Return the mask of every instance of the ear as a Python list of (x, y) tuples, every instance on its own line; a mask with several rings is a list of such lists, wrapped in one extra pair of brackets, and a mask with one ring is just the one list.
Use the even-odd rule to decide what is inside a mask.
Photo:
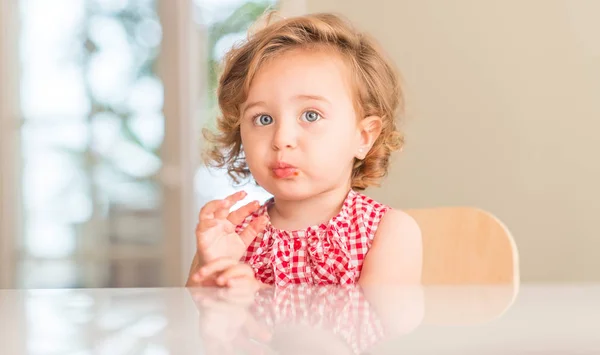
[(379, 136), (381, 132), (382, 128), (382, 119), (377, 116), (370, 116), (365, 118), (359, 122), (358, 127), (360, 137), (358, 146), (357, 147), (357, 152), (355, 153), (355, 157), (360, 160), (364, 159)]

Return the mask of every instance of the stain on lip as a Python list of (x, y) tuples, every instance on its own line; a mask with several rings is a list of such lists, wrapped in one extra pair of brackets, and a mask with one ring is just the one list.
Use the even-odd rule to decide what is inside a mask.
[(279, 167), (272, 169), (273, 175), (277, 178), (283, 179), (298, 176), (299, 174), (298, 169), (294, 167), (290, 166), (286, 167)]

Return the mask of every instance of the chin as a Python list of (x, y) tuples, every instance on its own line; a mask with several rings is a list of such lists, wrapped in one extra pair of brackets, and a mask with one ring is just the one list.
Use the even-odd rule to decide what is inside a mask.
[(303, 200), (312, 196), (315, 194), (315, 188), (308, 185), (294, 180), (278, 179), (271, 179), (265, 184), (260, 184), (264, 189), (272, 195), (279, 199), (288, 200)]

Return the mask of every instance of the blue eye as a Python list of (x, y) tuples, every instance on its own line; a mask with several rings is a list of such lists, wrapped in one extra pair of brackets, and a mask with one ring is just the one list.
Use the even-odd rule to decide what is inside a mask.
[(302, 114), (303, 121), (304, 120), (308, 122), (315, 122), (322, 118), (320, 114), (314, 111), (307, 111)]
[(271, 116), (264, 114), (262, 114), (255, 117), (254, 122), (257, 125), (268, 125), (272, 123), (273, 123), (273, 119)]

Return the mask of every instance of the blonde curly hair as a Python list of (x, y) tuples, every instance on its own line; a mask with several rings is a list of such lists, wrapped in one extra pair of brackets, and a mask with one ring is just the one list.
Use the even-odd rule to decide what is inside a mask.
[(244, 157), (240, 129), (240, 105), (246, 101), (251, 83), (254, 76), (266, 60), (291, 49), (327, 49), (339, 54), (345, 60), (352, 72), (355, 85), (355, 107), (359, 117), (379, 116), (382, 120), (382, 131), (363, 160), (355, 159), (351, 180), (352, 189), (363, 190), (370, 186), (377, 186), (382, 178), (387, 175), (391, 152), (402, 148), (404, 141), (403, 134), (397, 130), (396, 119), (403, 104), (403, 96), (397, 71), (372, 38), (356, 30), (342, 17), (327, 13), (312, 14), (270, 22), (274, 14), (270, 12), (257, 22), (264, 27), (256, 31), (250, 31), (247, 40), (227, 53), (224, 59), (224, 66), (217, 89), (218, 102), (221, 113), (217, 120), (217, 132), (205, 129), (203, 133), (208, 145), (204, 155), (205, 162), (210, 166), (227, 169), (229, 175), (237, 183), (251, 175)]

